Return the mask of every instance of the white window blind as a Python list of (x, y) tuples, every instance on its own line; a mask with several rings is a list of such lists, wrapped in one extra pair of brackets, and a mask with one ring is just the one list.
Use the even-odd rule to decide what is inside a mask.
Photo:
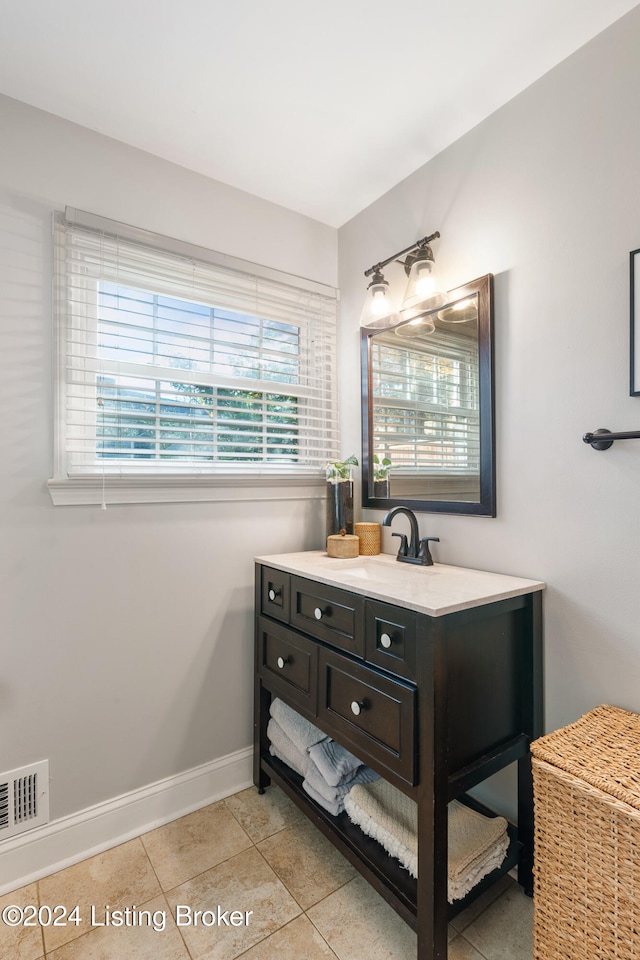
[(387, 456), (393, 463), (393, 475), (449, 476), (477, 474), (479, 470), (479, 405), (478, 381), (479, 373), (477, 341), (448, 329), (444, 336), (439, 331), (413, 339), (402, 340), (391, 332), (388, 336), (372, 338), (372, 381), (374, 401), (373, 425), (373, 450), (380, 460)]
[(55, 218), (54, 237), (57, 289), (57, 325), (60, 392), (57, 440), (57, 477), (123, 476), (320, 475), (327, 461), (336, 457), (338, 448), (335, 373), (336, 331), (336, 292), (327, 288), (137, 230), (70, 211)]

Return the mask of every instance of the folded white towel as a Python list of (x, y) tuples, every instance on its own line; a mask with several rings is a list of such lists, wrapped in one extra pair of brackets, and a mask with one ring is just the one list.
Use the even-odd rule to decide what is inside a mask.
[[(335, 817), (344, 810), (344, 796), (355, 783), (369, 783), (379, 776), (338, 745), (333, 743), (329, 750), (319, 755), (324, 769), (328, 771), (333, 783), (327, 781), (303, 744), (309, 743), (311, 750), (330, 741), (324, 734), (277, 698), (272, 701), (267, 729), (267, 735), (270, 742), (270, 753), (281, 760), (303, 777), (303, 788), (314, 800)], [(346, 773), (338, 778), (340, 769), (344, 769)], [(323, 738), (320, 744), (317, 740), (318, 736)]]
[(338, 743), (330, 739), (326, 739), (313, 745), (309, 749), (309, 755), (328, 784), (335, 786), (352, 779), (362, 762)]
[(278, 698), (274, 698), (270, 706), (270, 715), (275, 719), (282, 730), (295, 745), (299, 751), (304, 752), (320, 741), (328, 738), (324, 733)]
[[(502, 817), (488, 818), (457, 801), (452, 801), (448, 806), (448, 902), (463, 898), (485, 876), (502, 863), (509, 843), (506, 819)], [(363, 831), (375, 839), (415, 877), (417, 876), (417, 804), (383, 779), (368, 785), (357, 785), (345, 796), (345, 808), (351, 820), (360, 826)]]
[(487, 817), (454, 800), (448, 806), (448, 868), (449, 900), (462, 899), (483, 877), (501, 865), (509, 845), (506, 819), (502, 817)]
[(302, 787), (310, 786), (314, 791), (322, 796), (330, 803), (338, 803), (344, 800), (346, 794), (350, 788), (349, 785), (345, 785), (331, 786), (326, 782), (313, 762), (310, 760), (307, 766), (305, 780)]
[(448, 898), (449, 902), (464, 898), (486, 875), (501, 866), (507, 851), (509, 843), (508, 833), (505, 833), (501, 841), (497, 842), (493, 850), (489, 850), (483, 855), (477, 858), (467, 874), (456, 880), (450, 873), (448, 879)]
[(302, 776), (306, 776), (307, 768), (309, 764), (309, 760), (306, 753), (302, 753), (290, 739), (274, 719), (270, 718), (267, 728), (267, 736), (271, 743), (270, 752), (275, 755)]
[(346, 797), (345, 808), (351, 820), (362, 828), (364, 832), (378, 841), (388, 853), (397, 858), (413, 877), (417, 877), (417, 804), (382, 779), (370, 785), (355, 785)]
[(303, 788), (309, 796), (333, 816), (337, 816), (345, 810), (343, 798), (333, 802), (328, 800), (319, 792), (305, 779), (303, 782)]
[(365, 765), (361, 765), (353, 775), (351, 779), (334, 786), (328, 784), (310, 757), (306, 770), (305, 783), (311, 786), (313, 790), (322, 796), (330, 803), (338, 803), (343, 800), (350, 789), (357, 783), (369, 783), (379, 778), (378, 774)]

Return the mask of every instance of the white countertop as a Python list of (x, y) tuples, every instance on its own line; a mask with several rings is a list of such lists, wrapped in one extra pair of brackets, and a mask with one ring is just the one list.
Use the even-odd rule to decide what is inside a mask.
[(435, 617), (544, 589), (544, 582), (437, 563), (427, 566), (398, 562), (395, 555), (383, 554), (346, 559), (330, 558), (324, 550), (255, 557), (257, 561), (280, 570), (349, 590), (355, 593), (392, 603)]

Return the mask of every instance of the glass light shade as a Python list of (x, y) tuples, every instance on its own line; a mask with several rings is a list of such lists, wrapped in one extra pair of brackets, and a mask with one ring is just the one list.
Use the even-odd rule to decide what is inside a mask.
[(419, 337), (423, 335), (435, 332), (435, 323), (431, 317), (420, 317), (396, 327), (395, 334), (402, 338), (410, 339)]
[(410, 315), (418, 311), (429, 310), (444, 306), (448, 300), (448, 294), (440, 288), (434, 269), (434, 261), (426, 257), (418, 259), (412, 264), (402, 306), (402, 316)]
[(360, 320), (361, 326), (380, 328), (391, 326), (397, 321), (395, 305), (392, 300), (389, 290), (389, 283), (383, 279), (379, 282), (373, 281), (367, 289)]
[(462, 323), (476, 320), (478, 316), (478, 308), (477, 297), (471, 297), (456, 302), (439, 311), (438, 318), (442, 321), (448, 323)]

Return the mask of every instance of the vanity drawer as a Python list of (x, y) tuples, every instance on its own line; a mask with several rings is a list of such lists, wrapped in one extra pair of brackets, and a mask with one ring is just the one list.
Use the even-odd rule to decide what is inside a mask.
[(365, 616), (366, 638), (365, 643), (366, 661), (408, 680), (415, 680), (417, 616), (413, 611), (374, 600), (367, 600)]
[(315, 716), (317, 703), (317, 662), (318, 648), (316, 644), (278, 624), (259, 616), (257, 620), (257, 655), (258, 661), (257, 668), (267, 687), (274, 693), (280, 695), (292, 705), (300, 708), (306, 713)]
[(287, 623), (289, 619), (290, 575), (277, 569), (266, 567), (261, 567), (261, 613)]
[(409, 784), (415, 784), (415, 708), (416, 696), (415, 689), (408, 685), (391, 679), (324, 648), (319, 648), (318, 717), (322, 727), (363, 761), (372, 764), (380, 772), (380, 766), (392, 771)]
[(291, 580), (290, 625), (339, 649), (355, 654), (360, 657), (364, 657), (364, 613), (365, 601), (363, 597), (334, 587), (292, 576)]

